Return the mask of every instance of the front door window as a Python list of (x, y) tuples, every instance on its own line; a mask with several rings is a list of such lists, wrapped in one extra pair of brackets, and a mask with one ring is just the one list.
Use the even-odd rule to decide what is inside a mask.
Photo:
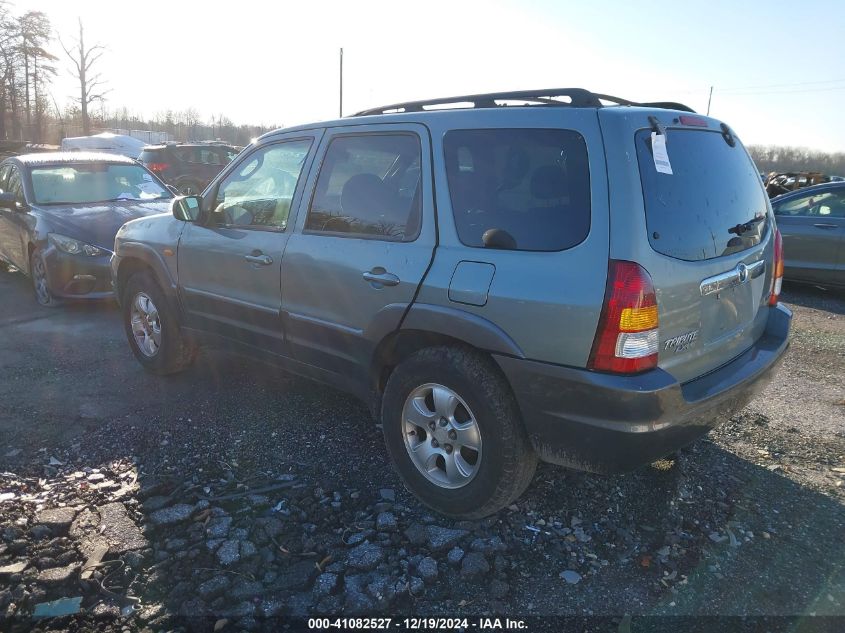
[(298, 181), (311, 146), (311, 139), (300, 139), (272, 145), (257, 151), (224, 180), (218, 188), (213, 211), (213, 221), (219, 226), (246, 227), (280, 230), (284, 230), (288, 223), (291, 204)]

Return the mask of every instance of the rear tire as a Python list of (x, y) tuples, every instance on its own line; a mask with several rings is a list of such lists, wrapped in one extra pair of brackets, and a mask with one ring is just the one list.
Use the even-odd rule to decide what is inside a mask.
[(47, 273), (47, 265), (40, 248), (35, 248), (30, 256), (30, 275), (36, 300), (43, 307), (55, 308), (61, 306), (61, 301), (54, 296), (50, 288)]
[(172, 374), (183, 370), (192, 364), (197, 352), (196, 346), (182, 335), (178, 318), (160, 287), (150, 272), (142, 271), (132, 275), (126, 284), (122, 300), (122, 313), (125, 331), (131, 350), (141, 365), (149, 372), (160, 375)]
[(400, 363), (388, 379), (382, 403), (382, 425), (388, 452), (407, 488), (429, 507), (449, 517), (472, 519), (485, 517), (510, 504), (520, 496), (531, 482), (537, 465), (537, 458), (527, 437), (515, 399), (507, 382), (491, 359), (470, 349), (455, 347), (435, 347), (421, 350)]

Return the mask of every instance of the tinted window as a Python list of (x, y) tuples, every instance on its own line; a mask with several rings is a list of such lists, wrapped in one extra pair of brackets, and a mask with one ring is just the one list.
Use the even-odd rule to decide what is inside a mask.
[(645, 206), (649, 240), (653, 249), (663, 254), (688, 261), (703, 260), (739, 252), (758, 244), (765, 233), (767, 221), (767, 199), (756, 168), (739, 142), (732, 148), (718, 131), (668, 129), (666, 143), (672, 174), (658, 173), (655, 168), (651, 145), (651, 130), (641, 130), (635, 135)]
[(198, 163), (197, 148), (193, 146), (180, 146), (172, 149), (172, 153), (180, 160), (184, 162), (193, 163)]
[(305, 228), (309, 231), (347, 234), (399, 241), (412, 241), (418, 236), (421, 215), (420, 180), (420, 143), (416, 135), (406, 134), (344, 136), (333, 139), (324, 158)]
[(215, 217), (218, 224), (231, 226), (285, 228), (287, 224), (293, 195), (311, 145), (311, 139), (302, 139), (272, 145), (256, 151), (222, 181), (218, 189), (216, 202)]
[[(481, 129), (451, 131), (445, 135), (444, 145), (450, 195), (459, 238), (466, 246), (485, 247), (485, 233), (488, 245), (513, 250), (544, 251), (558, 251), (575, 246), (586, 238), (590, 227), (590, 190), (588, 161), (585, 140), (575, 131), (550, 129)], [(496, 242), (489, 240), (494, 231), (499, 237)]]
[(223, 165), (224, 163), (215, 148), (198, 148), (198, 162), (207, 165)]
[(136, 164), (80, 163), (75, 164), (32, 167), (31, 172), (32, 186), (36, 204), (71, 204), (123, 200), (147, 200), (171, 198), (170, 192), (160, 185), (146, 169)]
[(800, 197), (777, 204), (774, 208), (776, 215), (781, 216), (832, 217), (845, 218), (845, 190), (843, 191), (830, 191), (818, 192)]
[(139, 160), (144, 163), (159, 162), (164, 159), (164, 155), (162, 150), (152, 150), (144, 149), (139, 156)]

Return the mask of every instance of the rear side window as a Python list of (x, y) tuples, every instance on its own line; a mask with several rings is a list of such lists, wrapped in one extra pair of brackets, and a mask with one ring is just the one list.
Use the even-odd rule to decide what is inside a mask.
[(181, 146), (173, 149), (173, 154), (181, 161), (189, 163), (195, 163), (200, 162), (198, 148), (193, 146)]
[(421, 151), (419, 139), (414, 134), (373, 134), (369, 135), (341, 136), (332, 140), (322, 164), (305, 227), (305, 231), (400, 241), (413, 241), (419, 234), (421, 218), (420, 165)]
[(841, 191), (833, 191), (813, 192), (803, 196), (780, 203), (774, 206), (774, 211), (777, 216), (798, 216), (822, 218), (826, 217), (845, 218), (845, 188)]
[(163, 152), (160, 150), (143, 150), (139, 156), (139, 160), (144, 163), (159, 162), (164, 158)]
[(704, 260), (740, 252), (759, 244), (764, 235), (768, 221), (766, 197), (758, 172), (739, 141), (732, 148), (718, 131), (668, 129), (666, 135), (666, 148), (673, 174), (660, 173), (656, 170), (651, 147), (651, 129), (637, 131), (636, 142), (650, 245), (655, 251), (674, 258), (690, 261)]
[(558, 251), (573, 247), (585, 239), (590, 229), (590, 187), (588, 159), (585, 141), (576, 131), (556, 129), (479, 129), (450, 131), (444, 137), (444, 148), (451, 201), (459, 239), (463, 244), (474, 247), (489, 247), (531, 251)]

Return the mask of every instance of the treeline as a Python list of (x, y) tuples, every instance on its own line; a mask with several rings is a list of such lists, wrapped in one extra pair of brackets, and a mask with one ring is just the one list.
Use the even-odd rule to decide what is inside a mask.
[(777, 172), (820, 172), (825, 174), (845, 176), (845, 152), (829, 153), (796, 147), (760, 146), (749, 146), (748, 149), (759, 170), (764, 173)]
[(166, 133), (174, 140), (180, 141), (221, 140), (237, 145), (246, 145), (254, 138), (268, 131), (282, 126), (237, 125), (224, 114), (212, 115), (210, 121), (201, 119), (199, 114), (193, 107), (180, 111), (167, 110), (158, 113), (151, 119), (132, 113), (125, 107), (109, 112), (94, 113), (92, 118), (94, 125), (104, 129), (139, 129)]
[[(130, 113), (127, 108), (107, 109), (105, 100), (109, 92), (107, 79), (99, 74), (97, 61), (108, 51), (101, 44), (85, 43), (82, 22), (77, 33), (66, 37), (55, 34), (47, 14), (37, 11), (17, 12), (10, 0), (0, 0), (0, 140), (58, 145), (64, 137), (85, 135), (111, 129), (165, 131), (173, 140), (186, 141), (218, 139), (238, 145), (245, 145), (254, 137), (276, 126), (237, 125), (223, 114), (212, 115), (211, 120), (202, 120), (193, 107), (183, 111), (164, 110), (151, 118)], [(60, 95), (66, 105), (60, 106), (51, 91), (51, 85), (58, 72), (59, 64), (79, 82), (79, 96)]]
[(15, 15), (9, 2), (0, 0), (0, 139), (30, 140), (39, 138), (43, 135), (49, 106), (49, 85), (56, 74), (57, 57), (47, 50), (52, 38), (52, 29), (47, 15), (38, 11), (28, 11), (20, 15)]

